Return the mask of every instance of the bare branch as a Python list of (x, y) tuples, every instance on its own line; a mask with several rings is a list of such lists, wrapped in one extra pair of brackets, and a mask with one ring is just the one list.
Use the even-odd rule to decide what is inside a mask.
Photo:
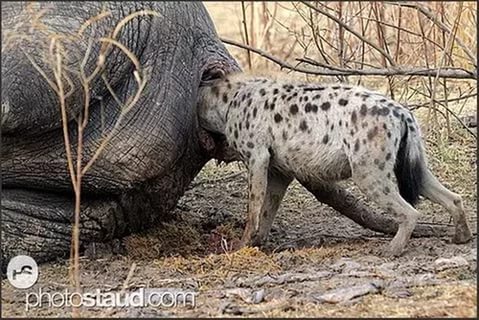
[[(394, 5), (399, 6), (407, 7), (415, 9), (430, 20), (441, 29), (449, 34), (453, 33), (451, 29), (445, 24), (438, 19), (430, 9), (416, 2), (415, 3), (409, 2), (396, 2), (386, 1), (386, 3)], [(469, 58), (473, 65), (477, 67), (477, 61), (475, 56), (461, 40), (457, 37), (455, 37), (455, 40)]]
[(302, 1), (303, 4), (316, 11), (326, 16), (351, 33), (361, 40), (366, 43), (377, 51), (383, 56), (387, 59), (391, 66), (395, 66), (396, 64), (394, 60), (388, 53), (356, 31), (347, 24), (342, 21), (335, 16), (326, 11), (323, 10), (305, 1)]
[[(381, 76), (395, 75), (410, 76), (435, 76), (439, 73), (439, 77), (444, 78), (469, 79), (477, 79), (477, 71), (469, 71), (459, 68), (434, 68), (430, 69), (424, 68), (403, 68), (401, 67), (382, 69), (371, 68), (367, 69), (352, 69), (340, 68), (319, 63), (315, 61), (315, 65), (326, 69), (311, 69), (296, 67), (287, 62), (280, 59), (262, 50), (248, 46), (232, 40), (223, 38), (220, 38), (224, 43), (242, 48), (251, 51), (277, 64), (282, 68), (307, 74), (331, 76), (346, 75), (358, 75)], [(304, 61), (305, 62), (312, 64), (311, 60)]]

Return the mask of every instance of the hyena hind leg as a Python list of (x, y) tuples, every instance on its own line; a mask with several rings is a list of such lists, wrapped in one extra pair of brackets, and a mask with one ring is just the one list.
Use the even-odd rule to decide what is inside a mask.
[(441, 205), (448, 210), (452, 217), (455, 227), (455, 235), (453, 239), (453, 243), (466, 243), (473, 237), (468, 224), (461, 196), (449, 190), (440, 183), (437, 178), (433, 175), (429, 169), (424, 169), (424, 177), (423, 188), (421, 191), (422, 195), (432, 201)]
[(419, 216), (419, 212), (401, 197), (396, 182), (391, 178), (394, 174), (392, 168), (390, 171), (384, 170), (378, 170), (378, 168), (371, 165), (362, 168), (361, 172), (353, 172), (353, 180), (362, 192), (372, 201), (373, 201), (386, 211), (391, 212), (395, 214), (398, 222), (398, 229), (395, 235), (387, 247), (383, 251), (383, 256), (399, 256), (403, 251), (407, 244), (416, 225)]

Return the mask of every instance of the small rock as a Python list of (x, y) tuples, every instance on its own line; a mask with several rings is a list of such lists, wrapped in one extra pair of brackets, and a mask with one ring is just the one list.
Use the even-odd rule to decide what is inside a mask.
[(355, 271), (359, 269), (361, 266), (360, 264), (349, 258), (341, 258), (334, 264), (330, 266), (331, 269), (337, 272), (350, 273), (351, 271)]
[(434, 264), (437, 271), (442, 271), (448, 269), (461, 267), (466, 266), (468, 265), (468, 261), (464, 258), (460, 256), (454, 256), (456, 257), (448, 258), (440, 258), (436, 260), (435, 260)]
[(378, 292), (384, 288), (384, 283), (381, 281), (373, 281), (365, 284), (348, 287), (345, 287), (328, 291), (325, 293), (314, 297), (315, 300), (322, 303), (334, 303), (332, 304), (341, 303), (345, 303), (349, 301), (365, 295)]
[(265, 290), (263, 289), (259, 289), (261, 290), (254, 291), (252, 297), (252, 303), (256, 304), (260, 303), (264, 300), (265, 294)]

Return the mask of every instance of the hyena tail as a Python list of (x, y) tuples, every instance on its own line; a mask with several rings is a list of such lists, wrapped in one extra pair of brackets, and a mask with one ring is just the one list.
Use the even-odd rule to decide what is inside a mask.
[(394, 170), (397, 181), (400, 194), (407, 202), (414, 206), (418, 201), (422, 190), (424, 173), (426, 168), (424, 152), (418, 126), (412, 131), (407, 123), (404, 123), (404, 132), (402, 137), (400, 143), (396, 158)]

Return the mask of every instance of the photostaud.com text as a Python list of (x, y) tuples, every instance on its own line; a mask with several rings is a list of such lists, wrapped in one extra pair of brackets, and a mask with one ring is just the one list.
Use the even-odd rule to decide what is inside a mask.
[(67, 289), (60, 291), (48, 292), (39, 287), (38, 291), (28, 292), (25, 297), (25, 307), (27, 311), (36, 308), (53, 308), (76, 307), (104, 307), (108, 308), (127, 307), (146, 307), (169, 308), (188, 306), (189, 307), (195, 307), (196, 303), (196, 293), (174, 289), (156, 288), (139, 288), (138, 290), (130, 292), (102, 292), (99, 288), (92, 292), (71, 292)]

